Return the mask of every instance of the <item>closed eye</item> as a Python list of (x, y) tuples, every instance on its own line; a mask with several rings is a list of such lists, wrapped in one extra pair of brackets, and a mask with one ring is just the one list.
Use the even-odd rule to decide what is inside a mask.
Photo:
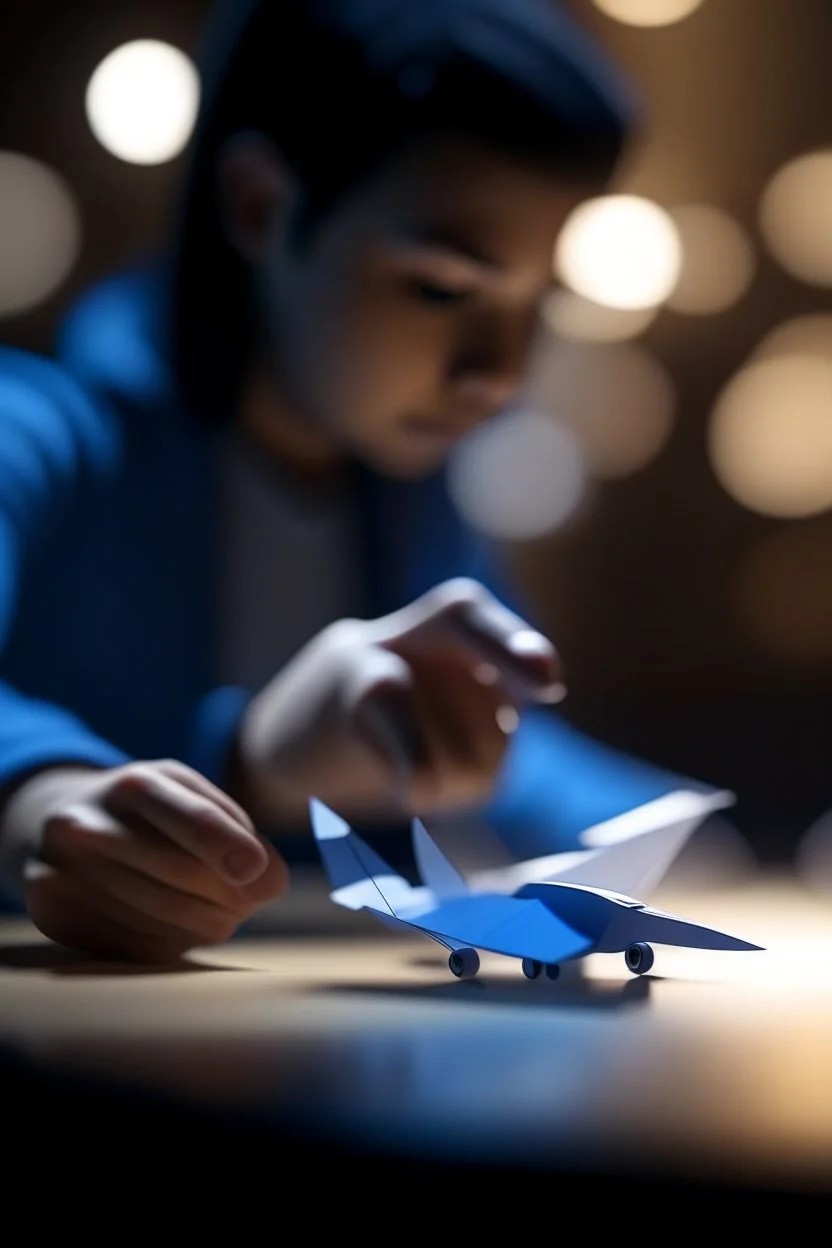
[(413, 297), (424, 303), (439, 307), (446, 307), (457, 306), (469, 299), (473, 293), (470, 289), (455, 287), (423, 279), (409, 279), (408, 288)]

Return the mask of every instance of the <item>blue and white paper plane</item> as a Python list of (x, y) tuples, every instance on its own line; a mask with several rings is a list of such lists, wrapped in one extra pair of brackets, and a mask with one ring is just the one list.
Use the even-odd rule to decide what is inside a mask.
[(651, 943), (712, 950), (755, 951), (762, 947), (726, 933), (650, 907), (636, 897), (653, 891), (693, 832), (709, 814), (732, 803), (731, 794), (679, 790), (584, 831), (581, 838), (584, 849), (536, 858), (464, 878), (417, 819), (412, 822), (413, 848), (422, 883), (416, 887), (390, 867), (339, 815), (315, 798), (309, 803), (313, 832), (332, 887), (331, 901), (350, 910), (367, 910), (386, 925), (420, 932), (449, 950), (449, 969), (459, 978), (473, 978), (481, 968), (478, 950), (520, 959), (525, 977), (534, 979), (544, 971), (551, 980), (558, 976), (561, 963), (593, 953), (623, 953), (627, 969), (638, 976), (651, 970), (655, 958)]

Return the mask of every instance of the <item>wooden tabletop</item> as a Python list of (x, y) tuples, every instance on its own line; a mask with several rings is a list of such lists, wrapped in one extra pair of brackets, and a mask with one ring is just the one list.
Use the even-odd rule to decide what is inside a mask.
[(275, 1124), (305, 1121), (327, 1138), (348, 1138), (396, 1155), (550, 1167), (579, 1163), (617, 1174), (644, 1166), (669, 1176), (707, 1181), (709, 1175), (769, 1189), (832, 1192), (832, 895), (808, 890), (789, 877), (760, 872), (728, 888), (662, 891), (650, 902), (766, 946), (758, 953), (702, 952), (658, 947), (651, 975), (633, 978), (620, 955), (595, 955), (568, 966), (558, 982), (524, 980), (517, 961), (484, 954), (479, 978), (467, 983), (452, 978), (442, 948), (416, 935), (399, 935), (331, 905), (316, 875), (296, 882), (293, 896), (225, 946), (196, 951), (177, 967), (163, 970), (92, 963), (48, 943), (23, 919), (0, 923), (0, 1043), (37, 1071), (103, 1082), (111, 1088), (162, 1094), (178, 1105)]

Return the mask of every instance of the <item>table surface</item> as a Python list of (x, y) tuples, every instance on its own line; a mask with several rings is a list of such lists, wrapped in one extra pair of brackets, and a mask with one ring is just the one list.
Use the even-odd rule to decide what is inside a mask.
[(631, 977), (620, 955), (594, 955), (566, 966), (561, 979), (526, 981), (516, 960), (485, 954), (476, 981), (454, 980), (441, 947), (417, 935), (395, 933), (331, 904), (315, 872), (297, 881), (291, 896), (227, 945), (196, 951), (173, 969), (96, 964), (46, 942), (24, 919), (0, 923), (0, 1043), (38, 1070), (168, 1098), (179, 1106), (249, 1117), (261, 1124), (304, 1123), (323, 1138), (348, 1138), (393, 1154), (467, 1163), (588, 1167), (612, 1174), (645, 1167), (658, 1174), (705, 1182), (711, 1177), (768, 1190), (832, 1193), (832, 895), (808, 890), (786, 875), (761, 871), (723, 888), (662, 888), (650, 902), (765, 945), (764, 952), (720, 953), (658, 947), (650, 976)]

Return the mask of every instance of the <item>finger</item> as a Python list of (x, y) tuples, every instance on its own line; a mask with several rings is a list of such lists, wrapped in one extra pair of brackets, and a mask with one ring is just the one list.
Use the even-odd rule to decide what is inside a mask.
[(114, 920), (126, 914), (135, 925), (141, 920), (143, 929), (162, 936), (170, 935), (193, 943), (214, 944), (227, 941), (251, 910), (238, 893), (233, 906), (227, 907), (167, 886), (112, 859), (94, 856), (78, 856), (73, 863), (72, 876), (87, 885), (99, 898), (99, 907)]
[(412, 671), (401, 656), (380, 647), (363, 647), (351, 656), (352, 668), (343, 685), (343, 710), (359, 735), (393, 775), (399, 787), (407, 788), (413, 768), (425, 765), (428, 759), (428, 744), (415, 706)]
[(505, 721), (498, 721), (498, 711), (513, 712), (510, 697), (499, 682), (487, 686), (481, 683), (449, 653), (443, 662), (442, 656), (431, 653), (429, 663), (415, 661), (413, 668), (399, 656), (375, 646), (362, 652), (353, 679), (346, 684), (351, 701), (359, 700), (354, 713), (358, 732), (394, 774), (402, 805), (407, 809), (457, 806), (477, 801), (489, 792), (506, 747)]
[(233, 819), (237, 821), (244, 830), (250, 834), (256, 834), (256, 829), (248, 814), (223, 790), (215, 785), (200, 773), (177, 760), (161, 760), (157, 765), (160, 771), (176, 780), (194, 792), (207, 797), (213, 801)]
[(510, 733), (517, 724), (517, 713), (496, 688), (486, 688), (476, 683), (471, 676), (457, 665), (448, 665), (446, 670), (439, 666), (430, 668), (420, 677), (417, 688), (422, 717), (427, 726), (431, 745), (430, 773), (417, 775), (416, 780), (419, 795), (430, 794), (432, 802), (444, 808), (481, 802), (490, 795), (507, 749)]
[(177, 890), (220, 904), (233, 904), (238, 890), (155, 828), (139, 814), (131, 813), (119, 820), (95, 805), (69, 806), (45, 822), (41, 854), (43, 860), (50, 865), (71, 870), (78, 859), (93, 858), (111, 860)]
[(214, 802), (157, 771), (136, 768), (127, 772), (114, 784), (107, 797), (106, 804), (111, 813), (122, 818), (137, 812), (154, 827), (232, 884), (247, 884), (262, 874), (268, 864), (268, 858), (259, 837), (243, 828)]
[(494, 664), (519, 699), (552, 702), (562, 701), (566, 691), (561, 663), (555, 647), (545, 636), (508, 608), (476, 581), (460, 579), (444, 583), (413, 605), (410, 617), (399, 614), (407, 624), (407, 639), (418, 644), (420, 638), (427, 642), (437, 635), (450, 638), (470, 652), (474, 661)]
[[(499, 682), (486, 686), (476, 681), (462, 679), (457, 668), (443, 680), (442, 688), (453, 709), (463, 722), (469, 747), (471, 763), (482, 779), (487, 789), (490, 789), (502, 765), (512, 736), (519, 726), (520, 713), (508, 693)], [(459, 680), (458, 688), (454, 683)]]
[(443, 619), (444, 627), (463, 645), (469, 646), (481, 659), (494, 664), (503, 678), (521, 700), (531, 699), (536, 701), (555, 702), (562, 700), (566, 691), (560, 659), (551, 642), (495, 599), (489, 597), (480, 601), (461, 602), (446, 611)]
[(430, 753), (426, 764), (414, 770), (410, 791), (411, 805), (416, 812), (423, 813), (454, 809), (474, 803), (481, 795), (482, 784), (479, 771), (475, 764), (467, 735), (457, 716), (439, 702), (432, 699), (426, 689), (419, 687), (418, 694), (420, 713), (430, 745)]
[(284, 895), (289, 885), (289, 873), (285, 861), (267, 841), (260, 842), (267, 858), (267, 866), (262, 875), (248, 885), (236, 886), (221, 878), (201, 861), (183, 849), (137, 814), (125, 816), (123, 823), (95, 806), (69, 807), (59, 815), (48, 820), (44, 828), (42, 855), (45, 861), (55, 866), (71, 868), (80, 859), (93, 858), (111, 860), (179, 892), (231, 909), (247, 903), (261, 904)]
[(262, 841), (268, 862), (265, 871), (251, 883), (241, 886), (238, 891), (255, 907), (278, 900), (287, 894), (290, 884), (290, 870), (285, 860), (268, 841)]
[(50, 939), (66, 947), (100, 958), (112, 958), (150, 964), (168, 963), (181, 957), (194, 942), (183, 937), (159, 936), (108, 916), (101, 907), (95, 890), (63, 871), (58, 871), (39, 860), (33, 859), (26, 864), (24, 875), (24, 897), (28, 915), (37, 928)]

